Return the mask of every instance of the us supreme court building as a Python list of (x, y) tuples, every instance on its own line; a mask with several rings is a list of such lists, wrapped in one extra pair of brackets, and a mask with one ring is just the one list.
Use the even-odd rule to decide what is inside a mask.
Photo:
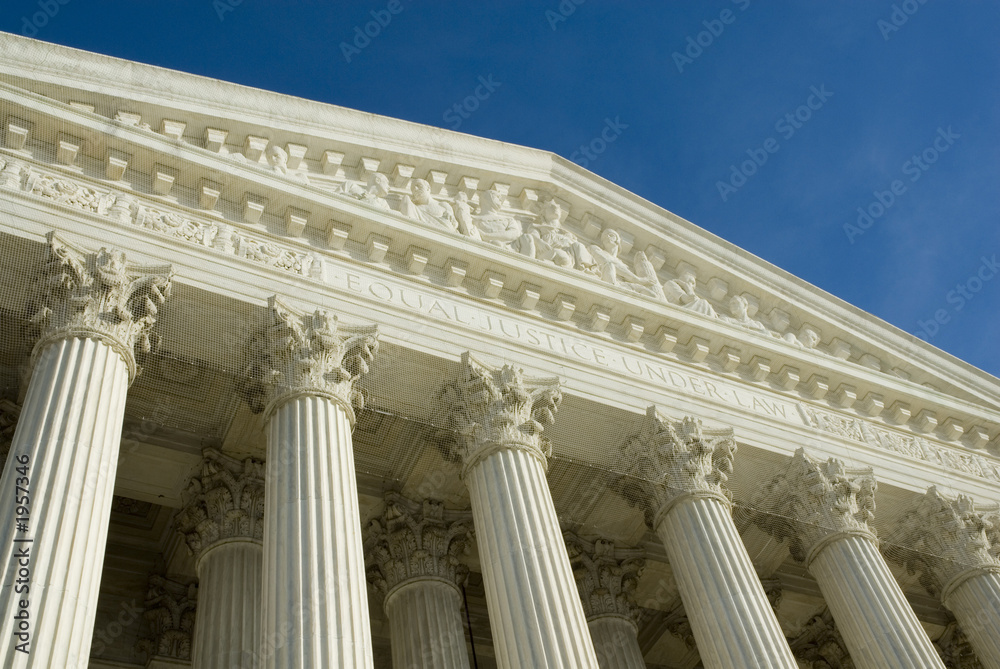
[(19, 669), (628, 668), (1000, 668), (1000, 381), (554, 154), (5, 35), (0, 36), (0, 449), (5, 460), (0, 487), (0, 666)]

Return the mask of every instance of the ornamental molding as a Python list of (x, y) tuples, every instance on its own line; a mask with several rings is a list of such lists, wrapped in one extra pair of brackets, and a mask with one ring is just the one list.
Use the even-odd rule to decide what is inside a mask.
[[(836, 369), (824, 369), (819, 375), (801, 371), (810, 367), (828, 367), (820, 348), (842, 360), (843, 341), (837, 340), (825, 348), (803, 333), (801, 338), (764, 336), (749, 315), (749, 296), (732, 296), (730, 316), (719, 317), (716, 308), (692, 286), (693, 274), (687, 269), (661, 285), (667, 293), (679, 296), (677, 305), (660, 301), (660, 308), (643, 305), (641, 283), (616, 296), (599, 286), (618, 285), (591, 272), (570, 270), (554, 262), (533, 260), (521, 253), (503, 253), (492, 259), (500, 271), (513, 256), (551, 268), (537, 285), (522, 281), (518, 287), (506, 277), (532, 270), (523, 263), (507, 273), (490, 269), (480, 277), (469, 276), (467, 262), (447, 255), (447, 238), (438, 238), (445, 245), (435, 252), (419, 246), (433, 246), (407, 232), (411, 239), (406, 248), (381, 233), (392, 232), (393, 224), (383, 220), (378, 232), (350, 244), (342, 229), (332, 223), (325, 250), (292, 234), (303, 218), (290, 209), (277, 225), (284, 235), (267, 234), (275, 225), (251, 224), (237, 213), (260, 212), (258, 204), (268, 199), (248, 197), (229, 219), (220, 212), (175, 205), (177, 198), (150, 200), (149, 194), (127, 191), (125, 182), (114, 182), (114, 188), (84, 177), (81, 172), (59, 167), (42, 168), (19, 157), (0, 155), (0, 198), (6, 188), (65, 207), (100, 216), (122, 226), (136, 227), (211, 251), (327, 284), (327, 265), (332, 258), (388, 265), (406, 275), (425, 274), (445, 289), (462, 291), (504, 302), (518, 310), (540, 311), (556, 320), (567, 320), (590, 332), (607, 331), (627, 343), (640, 343), (673, 360), (719, 369), (725, 376), (735, 374), (753, 383), (766, 383), (779, 393), (829, 400), (862, 416), (883, 417), (917, 434), (961, 441), (974, 449), (986, 448), (998, 428), (978, 415), (959, 415), (958, 404), (941, 394), (947, 406), (939, 415), (928, 408), (911, 415), (909, 397), (928, 391), (905, 379), (906, 374), (873, 374), (866, 366), (835, 363)], [(349, 215), (358, 226), (380, 216), (386, 209), (369, 203)], [(559, 217), (545, 212), (562, 206), (543, 192), (538, 221), (555, 220)], [(370, 178), (378, 194), (385, 175), (373, 172)], [(341, 193), (343, 202), (359, 202), (356, 190)], [(484, 201), (500, 200), (496, 188), (483, 194)], [(602, 243), (622, 239), (604, 230)], [(878, 386), (881, 394), (864, 393), (857, 388)], [(487, 205), (489, 221), (508, 214), (490, 213), (494, 205)], [(598, 285), (580, 279), (590, 275)]]
[(645, 567), (644, 551), (637, 549), (627, 549), (617, 548), (612, 540), (596, 539), (590, 542), (570, 532), (565, 532), (564, 537), (587, 620), (603, 616), (620, 616), (638, 626), (640, 611), (635, 599), (639, 579)]
[(871, 524), (874, 518), (876, 481), (872, 469), (847, 467), (842, 461), (832, 458), (822, 462), (811, 460), (801, 448), (796, 451), (786, 472), (777, 476), (764, 486), (750, 507), (757, 510), (755, 521), (765, 531), (782, 541), (788, 538), (791, 557), (808, 564), (819, 551), (831, 541), (844, 536), (861, 536), (877, 542), (875, 532)]
[(99, 339), (115, 349), (128, 365), (130, 382), (137, 372), (133, 349), (137, 343), (142, 351), (150, 353), (156, 340), (152, 331), (160, 307), (170, 295), (172, 272), (171, 266), (140, 266), (129, 263), (123, 250), (103, 248), (95, 252), (90, 252), (63, 239), (54, 232), (49, 232), (44, 257), (36, 279), (33, 299), (28, 308), (28, 321), (41, 329), (41, 337), (35, 347), (35, 355), (53, 340), (74, 337)]
[(705, 428), (700, 419), (689, 417), (675, 419), (662, 416), (654, 405), (650, 405), (642, 421), (639, 432), (627, 438), (619, 448), (619, 459), (615, 469), (622, 475), (611, 485), (630, 505), (642, 507), (647, 525), (654, 530), (677, 501), (690, 496), (717, 498), (729, 506), (732, 495), (726, 485), (733, 468), (733, 461), (737, 446), (731, 429)]
[(159, 575), (152, 575), (149, 580), (149, 587), (146, 595), (144, 617), (148, 621), (152, 637), (140, 640), (137, 645), (137, 651), (146, 653), (149, 658), (167, 658), (190, 661), (196, 612), (198, 586), (194, 583), (187, 584), (171, 580)]
[(189, 550), (197, 562), (214, 546), (233, 540), (262, 542), (264, 518), (265, 463), (252, 458), (237, 460), (214, 449), (205, 449), (200, 473), (192, 478), (187, 489), (188, 502), (177, 516), (176, 529), (183, 535)]
[(441, 436), (441, 445), (447, 457), (463, 462), (463, 478), (471, 468), (497, 451), (511, 449), (526, 451), (546, 465), (552, 452), (550, 441), (542, 435), (544, 428), (554, 422), (562, 397), (558, 378), (526, 378), (524, 371), (508, 364), (494, 368), (475, 359), (467, 352), (462, 354), (460, 371), (457, 379), (443, 388), (439, 397), (447, 429)]
[(378, 349), (377, 326), (340, 324), (337, 317), (324, 310), (317, 310), (312, 313), (299, 312), (275, 296), (268, 301), (268, 324), (254, 335), (249, 345), (249, 383), (245, 394), (252, 410), (258, 412), (264, 411), (269, 416), (280, 403), (301, 395), (317, 395), (330, 398), (344, 409), (353, 425), (355, 419), (354, 408), (363, 408), (363, 395), (354, 386), (356, 380), (367, 373)]
[(911, 573), (919, 572), (921, 584), (931, 592), (944, 598), (967, 578), (986, 571), (1000, 572), (1000, 560), (997, 556), (1000, 546), (996, 542), (996, 504), (978, 509), (972, 499), (964, 494), (950, 499), (932, 486), (912, 509), (900, 519), (883, 552), (903, 563)]
[[(128, 227), (133, 226), (214, 252), (314, 281), (327, 283), (329, 256), (296, 242), (282, 240), (219, 220), (202, 220), (180, 207), (148, 202), (127, 192), (113, 191), (102, 185), (30, 166), (25, 171), (17, 170), (16, 186), (24, 192), (52, 203), (101, 216)], [(961, 429), (957, 419), (944, 417), (940, 420), (929, 410), (921, 410), (909, 425), (896, 425), (893, 430), (873, 420), (829, 411), (797, 400), (796, 405), (802, 421), (810, 427), (883, 450), (993, 481), (1000, 481), (1000, 467), (979, 453), (941, 444), (935, 441), (941, 434), (938, 423), (949, 426), (952, 441), (957, 435), (974, 448), (983, 448), (990, 433), (981, 427)], [(870, 416), (872, 407), (884, 406), (888, 400), (866, 396), (867, 403), (858, 400), (856, 387), (843, 384), (837, 385), (828, 378), (812, 375), (808, 380), (806, 391), (814, 399), (832, 399), (843, 408)], [(659, 330), (659, 354), (673, 361), (695, 360), (710, 349), (707, 339), (696, 347), (678, 345), (676, 336)], [(782, 374), (772, 374), (770, 361), (755, 356), (754, 365), (737, 368), (737, 372), (755, 382), (779, 375), (787, 381), (806, 376), (798, 373), (793, 377), (787, 367), (781, 367)], [(727, 345), (719, 354), (729, 361), (747, 356)], [(800, 390), (786, 383), (770, 390), (790, 396), (799, 396)], [(29, 191), (24, 191), (27, 181), (25, 174), (35, 174)]]
[(435, 579), (444, 581), (458, 588), (463, 586), (470, 570), (459, 558), (467, 550), (472, 538), (472, 521), (470, 513), (445, 510), (442, 502), (426, 499), (421, 502), (412, 501), (396, 493), (387, 493), (382, 514), (366, 524), (364, 545), (369, 567), (367, 571), (368, 580), (376, 591), (387, 601), (397, 589), (415, 581)]

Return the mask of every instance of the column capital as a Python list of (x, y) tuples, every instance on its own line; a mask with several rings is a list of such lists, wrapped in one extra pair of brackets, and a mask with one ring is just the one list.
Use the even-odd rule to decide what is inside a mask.
[(542, 433), (546, 425), (552, 424), (562, 398), (558, 378), (527, 378), (522, 370), (506, 364), (501, 367), (492, 367), (477, 361), (467, 352), (462, 355), (462, 368), (458, 378), (443, 389), (442, 398), (453, 440), (450, 445), (450, 455), (463, 461), (463, 474), (480, 461), (499, 450), (517, 449), (526, 451), (546, 464), (551, 452), (551, 445)]
[(1000, 571), (1000, 561), (993, 552), (989, 535), (993, 529), (987, 513), (977, 508), (972, 499), (962, 494), (951, 500), (932, 486), (926, 492), (914, 508), (905, 515), (890, 538), (892, 546), (886, 546), (886, 553), (898, 552), (901, 560), (910, 571), (923, 571), (922, 584), (932, 592), (940, 594), (944, 598), (967, 577), (985, 570)]
[(726, 484), (733, 469), (733, 459), (737, 448), (732, 429), (710, 429), (703, 426), (701, 420), (690, 417), (674, 419), (661, 416), (655, 406), (649, 406), (639, 432), (624, 441), (620, 448), (623, 478), (618, 480), (614, 485), (630, 504), (643, 506), (647, 524), (654, 529), (677, 501), (690, 496), (713, 497), (729, 504), (731, 496)]
[(312, 314), (297, 311), (275, 296), (269, 298), (267, 325), (254, 336), (250, 346), (250, 376), (253, 382), (247, 393), (248, 402), (255, 412), (265, 411), (268, 416), (282, 403), (299, 396), (310, 395), (327, 397), (344, 408), (353, 426), (355, 407), (363, 407), (363, 397), (353, 384), (366, 373), (378, 350), (377, 325), (351, 325), (340, 323), (335, 315), (323, 310), (315, 310)]
[(635, 600), (635, 594), (639, 578), (645, 566), (644, 552), (640, 550), (616, 548), (614, 542), (601, 539), (589, 542), (570, 532), (565, 532), (564, 537), (587, 620), (603, 616), (620, 616), (637, 625), (639, 610)]
[(870, 523), (874, 518), (876, 481), (871, 468), (849, 468), (842, 461), (832, 458), (824, 462), (813, 461), (801, 447), (795, 453), (787, 471), (777, 476), (765, 486), (753, 506), (761, 511), (757, 516), (757, 524), (780, 540), (790, 539), (789, 548), (793, 557), (808, 564), (817, 553), (832, 540), (845, 535), (862, 536), (876, 542), (875, 532)]
[(396, 493), (387, 493), (383, 513), (366, 525), (364, 545), (369, 564), (367, 572), (369, 582), (387, 601), (400, 586), (416, 580), (442, 580), (458, 588), (464, 583), (470, 571), (459, 558), (471, 541), (472, 528), (471, 514), (446, 510), (441, 502), (427, 499), (417, 503)]
[(951, 669), (983, 669), (979, 661), (976, 652), (968, 638), (957, 622), (950, 622), (934, 645), (938, 650), (945, 665)]
[(140, 266), (129, 263), (123, 250), (103, 248), (96, 252), (89, 252), (66, 241), (51, 231), (46, 237), (47, 242), (45, 258), (39, 271), (33, 300), (29, 308), (30, 322), (41, 328), (41, 336), (34, 349), (35, 355), (53, 341), (70, 337), (99, 339), (112, 347), (128, 365), (130, 382), (138, 373), (133, 350), (137, 343), (145, 353), (153, 348), (155, 335), (151, 333), (160, 306), (170, 294), (172, 271), (171, 266)]
[(263, 462), (250, 458), (241, 461), (230, 457), (214, 449), (205, 449), (200, 474), (192, 478), (188, 486), (189, 501), (177, 517), (177, 530), (183, 534), (189, 549), (197, 562), (213, 546), (229, 540), (247, 540), (261, 542), (263, 537), (265, 466)]
[(149, 623), (152, 638), (142, 639), (137, 643), (137, 650), (144, 652), (151, 658), (167, 658), (190, 661), (197, 600), (197, 584), (193, 583), (187, 584), (171, 580), (159, 575), (152, 575), (149, 580), (144, 616)]
[(795, 638), (790, 640), (790, 646), (796, 659), (810, 663), (810, 666), (829, 667), (853, 667), (848, 649), (842, 636), (838, 630), (830, 610), (826, 608), (821, 612), (815, 615), (805, 623)]

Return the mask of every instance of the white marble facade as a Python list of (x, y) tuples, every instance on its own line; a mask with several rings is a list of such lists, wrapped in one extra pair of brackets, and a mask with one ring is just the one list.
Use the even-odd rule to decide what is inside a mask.
[(938, 351), (555, 155), (0, 35), (0, 446), (6, 459), (1, 482), (0, 656), (5, 667), (129, 668), (538, 667), (1000, 667), (1000, 381)]

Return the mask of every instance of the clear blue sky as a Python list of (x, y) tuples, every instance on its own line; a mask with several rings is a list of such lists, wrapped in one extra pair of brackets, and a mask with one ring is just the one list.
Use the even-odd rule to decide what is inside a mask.
[[(628, 126), (587, 168), (909, 332), (927, 334), (918, 323), (945, 314), (930, 343), (1000, 376), (1000, 271), (982, 263), (1000, 255), (1000, 46), (1000, 3), (983, 0), (842, 0), (832, 3), (749, 0), (690, 2), (502, 2), (450, 3), (413, 0), (365, 0), (349, 2), (265, 2), (258, 0), (92, 2), (85, 0), (5, 0), (0, 30), (102, 53), (446, 128), (456, 126), (457, 114), (447, 112), (475, 91), (480, 77), (500, 83), (460, 125), (460, 131), (549, 150), (569, 158), (600, 133), (608, 117)], [(364, 47), (344, 52), (367, 22), (391, 18)], [(745, 183), (731, 173), (754, 155), (762, 165), (747, 164)], [(858, 228), (859, 206), (873, 217)]]

